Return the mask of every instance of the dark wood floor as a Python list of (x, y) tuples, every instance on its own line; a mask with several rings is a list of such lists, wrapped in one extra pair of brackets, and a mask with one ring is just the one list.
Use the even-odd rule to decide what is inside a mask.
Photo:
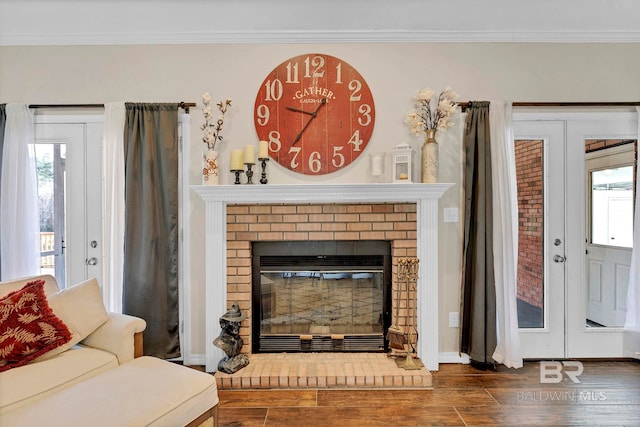
[(561, 383), (553, 384), (540, 382), (540, 365), (536, 362), (528, 362), (523, 369), (513, 370), (500, 367), (496, 370), (479, 370), (467, 365), (448, 364), (440, 366), (440, 371), (433, 373), (434, 390), (361, 390), (325, 389), (219, 391), (219, 411), (220, 427), (355, 426), (452, 426), (503, 425), (520, 426), (543, 425), (554, 426), (595, 425), (618, 426), (640, 426), (640, 363), (635, 361), (607, 362), (584, 362), (584, 371), (576, 383), (565, 377)]

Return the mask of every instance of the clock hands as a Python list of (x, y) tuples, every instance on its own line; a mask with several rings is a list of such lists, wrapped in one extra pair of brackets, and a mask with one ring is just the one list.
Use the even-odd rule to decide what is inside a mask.
[(316, 117), (318, 112), (323, 105), (327, 103), (327, 98), (322, 98), (319, 105), (317, 106), (316, 110), (312, 112), (308, 112), (303, 110), (299, 110), (292, 107), (287, 107), (288, 110), (300, 112), (311, 115), (309, 119), (293, 141), (292, 145), (294, 145), (301, 139), (302, 135), (307, 128), (315, 117)]
[(293, 107), (287, 106), (285, 108), (289, 110), (294, 112), (298, 112), (310, 115), (314, 115), (314, 113), (312, 112), (307, 111)]

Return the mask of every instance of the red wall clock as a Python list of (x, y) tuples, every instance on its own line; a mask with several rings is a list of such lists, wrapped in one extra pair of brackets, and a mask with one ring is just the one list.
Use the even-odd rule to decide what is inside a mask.
[(329, 55), (312, 53), (301, 55), (288, 59), (277, 66), (266, 76), (257, 93), (254, 109), (254, 122), (259, 139), (269, 142), (269, 157), (291, 171), (308, 175), (322, 175), (342, 170), (361, 156), (371, 138), (375, 121), (375, 108), (372, 93), (367, 83), (360, 73), (345, 61)]

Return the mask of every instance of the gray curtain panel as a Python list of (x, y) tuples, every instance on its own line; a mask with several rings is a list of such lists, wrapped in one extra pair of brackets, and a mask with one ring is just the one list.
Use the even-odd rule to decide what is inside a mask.
[[(3, 152), (4, 134), (6, 122), (6, 104), (0, 104), (0, 181), (2, 174), (2, 160)], [(0, 277), (2, 277), (2, 269), (0, 263)], [(1, 198), (1, 193), (0, 196)]]
[(0, 176), (1, 178), (2, 166), (3, 145), (4, 139), (4, 134), (6, 122), (6, 104), (0, 104)]
[(160, 104), (126, 103), (126, 115), (124, 141), (125, 159), (125, 235), (123, 289), (123, 312), (146, 319), (147, 327), (143, 336), (145, 354), (164, 359), (180, 357), (178, 296), (178, 104)]
[(461, 352), (469, 354), (472, 364), (495, 364), (491, 357), (496, 347), (496, 301), (493, 263), (491, 149), (489, 118), (489, 101), (472, 102), (467, 111), (464, 139), (465, 159), (464, 185), (465, 197), (465, 209), (462, 286), (461, 295), (461, 311), (462, 315), (461, 334)]

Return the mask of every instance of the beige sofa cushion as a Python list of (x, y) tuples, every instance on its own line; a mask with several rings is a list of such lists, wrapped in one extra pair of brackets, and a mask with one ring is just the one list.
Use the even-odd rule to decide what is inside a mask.
[(39, 276), (33, 276), (21, 278), (16, 279), (2, 282), (0, 282), (0, 298), (10, 293), (18, 290), (22, 288), (29, 282), (37, 279), (41, 279), (45, 281), (44, 288), (45, 293), (47, 296), (55, 293), (59, 291), (59, 288), (56, 280), (53, 276), (49, 275), (43, 275)]
[(218, 404), (215, 376), (153, 357), (143, 356), (100, 375), (74, 385), (31, 405), (3, 415), (3, 425), (12, 426), (48, 426), (137, 427), (141, 426), (164, 427), (184, 426), (212, 407)]
[(49, 305), (53, 311), (62, 321), (72, 333), (72, 338), (68, 343), (53, 350), (40, 357), (38, 360), (43, 360), (54, 356), (68, 349), (77, 344), (88, 336), (108, 320), (108, 314), (103, 304), (102, 297), (98, 283), (96, 279), (92, 279), (79, 283), (71, 287), (48, 296)]
[(81, 346), (76, 346), (63, 353), (42, 362), (36, 361), (26, 365), (6, 371), (0, 374), (0, 420), (4, 419), (2, 414), (34, 402), (78, 382), (118, 366), (116, 355), (103, 351)]

